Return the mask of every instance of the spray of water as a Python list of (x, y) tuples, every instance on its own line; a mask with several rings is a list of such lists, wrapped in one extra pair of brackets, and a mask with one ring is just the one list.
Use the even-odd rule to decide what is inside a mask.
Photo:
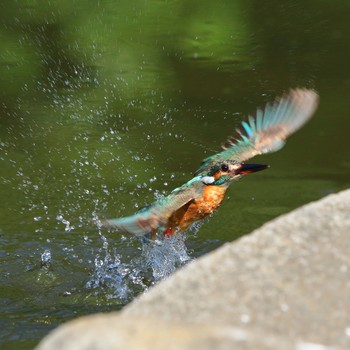
[[(145, 238), (139, 238), (125, 237), (120, 239), (132, 241), (138, 245), (137, 255), (131, 259), (125, 255), (125, 247), (119, 251), (117, 247), (111, 248), (108, 241), (99, 228), (99, 232), (102, 240), (102, 249), (95, 258), (91, 277), (87, 283), (86, 288), (93, 290), (96, 295), (103, 295), (108, 298), (120, 299), (121, 301), (126, 302), (133, 299), (136, 295), (145, 291), (151, 286), (171, 275), (177, 269), (192, 260), (191, 253), (186, 245), (187, 233), (166, 237), (160, 234), (156, 240), (149, 240)], [(197, 225), (191, 228), (192, 234), (198, 232), (200, 225)]]

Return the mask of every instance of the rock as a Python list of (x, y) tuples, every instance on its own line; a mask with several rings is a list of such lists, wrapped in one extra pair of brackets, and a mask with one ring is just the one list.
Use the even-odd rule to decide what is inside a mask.
[(110, 350), (123, 349), (247, 349), (286, 349), (305, 350), (350, 349), (350, 189), (338, 194), (329, 196), (317, 202), (307, 205), (267, 223), (253, 233), (223, 247), (191, 263), (160, 284), (131, 303), (119, 313), (84, 317), (60, 327), (42, 341), (37, 350), (73, 349), (77, 350), (98, 349)]
[(282, 338), (263, 334), (258, 330), (250, 334), (241, 329), (218, 323), (198, 325), (185, 322), (167, 322), (157, 319), (137, 317), (128, 318), (115, 313), (99, 314), (79, 318), (60, 327), (42, 341), (37, 350), (59, 349), (70, 350), (130, 350), (143, 349), (162, 350), (166, 349), (173, 350), (191, 350), (195, 349), (208, 350), (216, 349), (221, 350), (232, 350), (232, 344), (243, 344), (245, 349), (248, 344), (254, 349), (259, 343), (259, 349), (271, 349), (271, 346), (288, 346)]

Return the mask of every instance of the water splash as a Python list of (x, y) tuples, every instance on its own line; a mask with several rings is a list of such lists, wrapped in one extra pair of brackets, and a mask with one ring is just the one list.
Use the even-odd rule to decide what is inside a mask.
[(65, 225), (65, 232), (69, 232), (75, 228), (75, 227), (71, 225), (70, 221), (69, 221), (65, 219), (64, 219), (62, 215), (57, 215), (56, 217), (56, 221), (57, 220), (61, 222)]
[(127, 263), (122, 263), (119, 255), (114, 251), (111, 255), (109, 252), (107, 247), (105, 256), (96, 256), (94, 263), (94, 270), (91, 279), (86, 283), (86, 288), (94, 290), (96, 295), (104, 294), (108, 299), (119, 299), (126, 302), (130, 297), (132, 293), (132, 289), (130, 284), (139, 285), (143, 287), (142, 282), (135, 279), (136, 278), (130, 279), (131, 271)]
[(42, 267), (46, 267), (48, 268), (50, 266), (51, 262), (51, 251), (48, 249), (46, 249), (41, 255), (41, 265)]
[(190, 261), (192, 259), (188, 250), (185, 244), (187, 235), (183, 234), (169, 237), (161, 237), (153, 241), (144, 238), (140, 239), (124, 238), (138, 244), (137, 255), (131, 259), (125, 253), (125, 247), (120, 251), (115, 247), (111, 249), (106, 237), (101, 234), (101, 238), (103, 243), (101, 252), (95, 257), (92, 274), (90, 280), (86, 283), (86, 288), (93, 290), (95, 295), (103, 295), (109, 299), (119, 299), (124, 302), (132, 300), (136, 295), (145, 291), (151, 286), (171, 275), (176, 269)]
[(142, 247), (142, 252), (141, 259), (145, 265), (151, 270), (154, 281), (159, 281), (171, 275), (179, 267), (192, 259), (189, 254), (185, 244), (186, 236), (184, 235), (176, 235), (153, 241), (144, 240)]

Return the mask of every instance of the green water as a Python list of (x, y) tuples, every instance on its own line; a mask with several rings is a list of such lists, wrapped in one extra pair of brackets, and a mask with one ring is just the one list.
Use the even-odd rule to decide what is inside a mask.
[[(289, 140), (283, 151), (256, 159), (271, 165), (269, 170), (249, 176), (230, 188), (228, 197), (218, 212), (195, 233), (189, 233), (186, 242), (189, 256), (195, 258), (243, 235), (271, 219), (308, 202), (349, 187), (350, 183), (349, 129), (350, 71), (349, 23), (350, 5), (345, 1), (312, 0), (308, 1), (207, 1), (53, 1), (40, 3), (29, 1), (5, 1), (0, 12), (0, 256), (0, 344), (2, 349), (31, 349), (52, 328), (74, 317), (94, 312), (120, 309), (151, 284), (139, 269), (140, 242), (96, 227), (93, 219), (128, 215), (188, 180), (203, 158), (220, 149), (220, 144), (232, 133), (243, 117), (291, 87), (302, 86), (316, 89), (321, 97), (320, 107), (311, 122)], [(101, 267), (101, 262), (109, 263), (109, 268)]]

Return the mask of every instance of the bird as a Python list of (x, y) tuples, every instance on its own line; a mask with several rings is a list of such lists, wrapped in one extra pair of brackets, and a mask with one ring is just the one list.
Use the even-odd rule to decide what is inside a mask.
[(142, 209), (133, 215), (121, 218), (105, 220), (104, 224), (117, 230), (121, 233), (130, 233), (137, 236), (145, 237), (155, 240), (160, 233), (167, 237), (186, 231), (194, 223), (214, 213), (221, 204), (230, 185), (248, 174), (266, 169), (270, 166), (266, 164), (246, 164), (245, 161), (255, 156), (280, 150), (284, 145), (287, 137), (299, 129), (311, 118), (318, 106), (319, 96), (314, 90), (303, 88), (295, 88), (290, 90), (252, 115), (242, 121), (234, 136), (228, 138), (222, 146), (222, 151), (204, 159), (194, 174), (193, 178), (181, 186), (173, 190), (168, 196), (159, 199), (149, 206)]

